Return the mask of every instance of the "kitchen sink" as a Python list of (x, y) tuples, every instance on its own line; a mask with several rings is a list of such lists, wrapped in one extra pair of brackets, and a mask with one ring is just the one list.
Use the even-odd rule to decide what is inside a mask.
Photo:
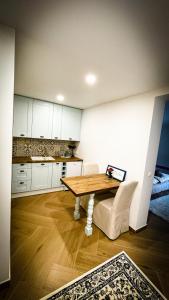
[(53, 157), (49, 156), (31, 156), (31, 160), (36, 161), (42, 161), (55, 160)]

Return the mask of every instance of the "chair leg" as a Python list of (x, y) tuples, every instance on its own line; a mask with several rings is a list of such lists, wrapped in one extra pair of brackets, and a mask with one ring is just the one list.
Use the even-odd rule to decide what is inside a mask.
[(94, 198), (95, 194), (91, 194), (89, 198), (88, 204), (88, 208), (87, 225), (85, 227), (85, 234), (88, 236), (92, 235), (93, 230), (92, 225), (92, 218), (93, 212), (94, 202)]

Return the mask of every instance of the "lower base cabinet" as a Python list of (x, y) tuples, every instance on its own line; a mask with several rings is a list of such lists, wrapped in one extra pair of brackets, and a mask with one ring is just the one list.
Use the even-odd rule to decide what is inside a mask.
[(52, 164), (50, 163), (35, 163), (33, 164), (32, 165), (32, 178), (31, 191), (36, 190), (47, 189), (52, 187)]
[(19, 164), (14, 164), (12, 170), (12, 193), (29, 192), (31, 188), (31, 164), (29, 163), (23, 163)]
[(52, 188), (59, 187), (61, 186), (61, 182), (60, 179), (62, 176), (63, 164), (61, 161), (60, 163), (58, 162), (56, 163), (52, 163), (53, 167), (52, 172)]
[(47, 163), (43, 163), (21, 164), (13, 164), (12, 189), (12, 193), (18, 193), (34, 191), (42, 190), (46, 189), (64, 187), (60, 180), (61, 177), (81, 176), (82, 164), (81, 160), (76, 162), (65, 162)]
[(24, 180), (20, 179), (22, 180), (13, 181), (12, 184), (12, 193), (28, 192), (31, 190), (31, 180)]
[(66, 177), (79, 176), (81, 175), (82, 169), (82, 162), (67, 162), (66, 165)]

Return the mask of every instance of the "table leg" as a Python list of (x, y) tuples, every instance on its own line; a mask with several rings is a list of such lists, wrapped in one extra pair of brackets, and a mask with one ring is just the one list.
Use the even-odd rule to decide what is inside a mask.
[(90, 194), (89, 200), (88, 203), (88, 208), (87, 225), (85, 227), (85, 234), (88, 236), (92, 235), (92, 230), (93, 232), (92, 225), (92, 218), (93, 212), (94, 202), (94, 198), (95, 194)]
[(76, 197), (75, 207), (74, 214), (74, 219), (76, 220), (80, 219), (80, 197)]

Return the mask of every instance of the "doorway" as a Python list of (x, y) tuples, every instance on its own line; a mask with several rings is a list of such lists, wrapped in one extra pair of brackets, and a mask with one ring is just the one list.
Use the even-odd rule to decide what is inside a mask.
[(161, 132), (159, 145), (156, 164), (153, 180), (152, 192), (151, 197), (149, 211), (150, 212), (168, 222), (169, 222), (169, 97), (167, 102), (166, 100), (163, 119)]

